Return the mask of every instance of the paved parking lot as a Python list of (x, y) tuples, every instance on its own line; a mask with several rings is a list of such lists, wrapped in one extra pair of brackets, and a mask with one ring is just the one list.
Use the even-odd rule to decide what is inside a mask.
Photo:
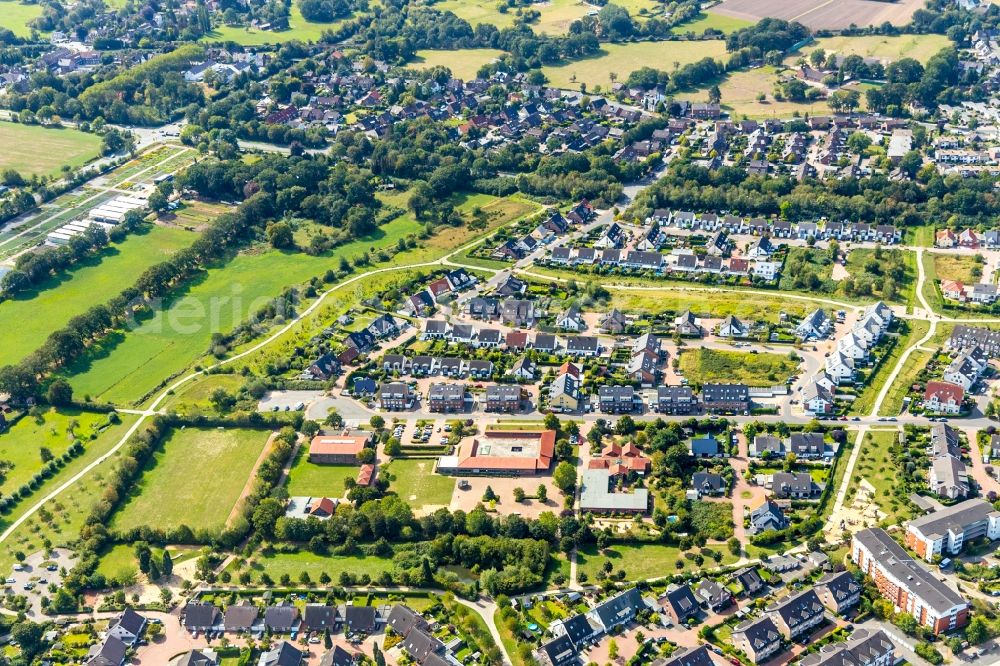
[(293, 391), (272, 391), (266, 394), (258, 403), (258, 411), (264, 412), (275, 411), (288, 411), (305, 409), (309, 404), (317, 400), (323, 395), (322, 391), (308, 391), (297, 390)]
[(43, 550), (29, 555), (21, 565), (14, 565), (21, 569), (10, 572), (5, 583), (5, 591), (9, 590), (16, 594), (24, 594), (29, 601), (30, 606), (26, 613), (29, 618), (41, 617), (41, 596), (50, 596), (49, 585), (59, 586), (62, 582), (62, 570), (69, 571), (75, 566), (77, 560), (71, 551), (59, 548), (54, 550), (50, 557)]

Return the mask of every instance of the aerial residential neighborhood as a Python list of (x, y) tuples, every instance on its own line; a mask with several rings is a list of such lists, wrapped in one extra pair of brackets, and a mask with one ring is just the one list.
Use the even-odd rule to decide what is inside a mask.
[(0, 666), (880, 666), (1000, 663), (1000, 5), (982, 0), (689, 0), (508, 0), (285, 0), (281, 2), (0, 0)]

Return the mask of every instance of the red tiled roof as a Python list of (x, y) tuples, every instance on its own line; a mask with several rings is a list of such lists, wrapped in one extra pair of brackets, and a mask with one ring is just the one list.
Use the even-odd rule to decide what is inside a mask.
[(375, 478), (376, 472), (375, 466), (371, 464), (366, 464), (361, 466), (357, 480), (357, 484), (363, 486), (367, 486), (371, 485)]
[(338, 435), (336, 436), (316, 436), (311, 441), (309, 451), (310, 455), (316, 454), (339, 455), (356, 455), (362, 451), (370, 437), (366, 435)]
[(957, 404), (961, 403), (964, 397), (964, 390), (961, 386), (947, 382), (937, 381), (928, 381), (924, 395), (924, 399), (928, 400), (936, 396), (939, 402), (947, 402), (952, 401)]

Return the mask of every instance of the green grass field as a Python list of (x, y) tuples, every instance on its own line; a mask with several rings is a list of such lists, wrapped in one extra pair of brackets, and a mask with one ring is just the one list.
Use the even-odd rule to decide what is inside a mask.
[[(670, 576), (679, 572), (692, 571), (695, 567), (694, 563), (684, 558), (682, 551), (677, 547), (654, 543), (632, 544), (616, 544), (601, 552), (597, 550), (596, 545), (588, 544), (578, 548), (577, 555), (578, 571), (587, 574), (589, 581), (597, 581), (597, 574), (606, 560), (611, 560), (615, 572), (623, 568), (626, 573), (626, 580), (638, 580)], [(706, 557), (703, 568), (710, 568), (731, 563), (737, 560), (723, 545), (712, 548), (723, 553), (722, 564), (716, 564), (714, 560)], [(681, 559), (685, 565), (683, 569), (677, 569), (674, 563)]]
[(290, 8), (289, 29), (281, 31), (265, 31), (235, 26), (219, 26), (201, 41), (222, 42), (231, 41), (243, 46), (258, 46), (270, 44), (279, 44), (292, 41), (316, 42), (320, 40), (324, 31), (332, 29), (341, 23), (350, 19), (344, 19), (328, 23), (318, 23), (310, 22), (304, 19), (297, 4), (293, 2)]
[(381, 472), (386, 478), (392, 478), (389, 489), (395, 492), (405, 501), (416, 509), (445, 506), (449, 506), (456, 484), (455, 478), (433, 474), (434, 461), (430, 459), (396, 459), (384, 466)]
[(797, 374), (799, 363), (779, 354), (720, 351), (706, 348), (688, 349), (680, 350), (680, 367), (689, 382), (696, 385), (712, 383), (740, 382), (752, 386), (766, 386), (783, 384), (789, 376)]
[(151, 516), (155, 516), (155, 526), (164, 530), (186, 525), (194, 530), (222, 528), (237, 502), (268, 437), (267, 432), (241, 429), (211, 430), (187, 429), (174, 431), (144, 470), (130, 495), (112, 517), (113, 528), (125, 530), (149, 524)]
[[(317, 555), (308, 551), (301, 551), (297, 553), (278, 553), (268, 556), (257, 554), (250, 558), (247, 566), (252, 573), (254, 581), (258, 582), (261, 574), (266, 573), (276, 582), (286, 573), (296, 582), (302, 572), (307, 572), (315, 583), (321, 574), (325, 572), (336, 582), (340, 573), (345, 572), (358, 576), (366, 574), (374, 578), (383, 572), (392, 570), (393, 566), (392, 558), (365, 557), (361, 556), (327, 556)], [(235, 574), (241, 570), (231, 565), (228, 571)]]
[[(498, 12), (496, 3), (489, 0), (444, 0), (433, 4), (434, 8), (440, 11), (451, 11), (457, 16), (475, 25), (486, 23), (494, 25), (501, 29), (513, 26), (517, 17), (516, 10), (510, 9), (504, 13)], [(553, 1), (532, 7), (541, 13), (539, 20), (529, 25), (534, 31), (547, 34), (565, 34), (572, 22), (583, 17), (594, 8), (578, 0), (551, 0)], [(653, 3), (645, 0), (638, 0), (652, 7)]]
[(13, 464), (0, 485), (0, 493), (8, 495), (30, 480), (43, 466), (40, 449), (45, 448), (55, 457), (61, 456), (78, 439), (86, 445), (92, 436), (98, 435), (108, 424), (108, 415), (71, 409), (49, 409), (36, 418), (29, 416), (21, 419), (6, 431), (0, 434), (0, 461)]
[(861, 479), (867, 480), (875, 489), (873, 499), (881, 511), (887, 514), (886, 521), (891, 524), (899, 524), (914, 517), (911, 511), (896, 498), (895, 489), (898, 484), (897, 474), (899, 470), (890, 458), (889, 450), (898, 436), (896, 431), (874, 430), (866, 433), (853, 473), (846, 496), (845, 506), (849, 506), (859, 489)]
[(214, 374), (212, 375), (202, 375), (183, 385), (178, 392), (166, 399), (161, 405), (162, 409), (174, 411), (180, 414), (192, 416), (202, 414), (214, 414), (210, 401), (211, 393), (217, 389), (222, 388), (233, 394), (242, 386), (245, 380), (242, 376), (234, 374)]
[[(870, 380), (864, 390), (853, 402), (850, 409), (851, 413), (857, 415), (868, 415), (871, 410), (883, 384), (885, 383), (902, 356), (903, 351), (927, 334), (930, 324), (925, 320), (913, 319), (909, 322), (909, 333), (899, 339), (889, 356), (880, 366), (877, 372)], [(885, 401), (880, 409), (880, 413), (887, 414), (896, 414), (897, 412), (888, 410)]]
[(722, 15), (708, 11), (700, 14), (695, 20), (676, 26), (672, 30), (673, 34), (682, 35), (690, 33), (701, 35), (706, 30), (711, 29), (718, 30), (724, 33), (729, 33), (754, 24), (744, 19)]
[(31, 31), (28, 23), (43, 14), (43, 6), (39, 3), (24, 3), (7, 0), (2, 0), (0, 4), (0, 27), (11, 30), (17, 37), (30, 37)]
[(500, 57), (504, 52), (499, 50), (482, 48), (483, 49), (459, 49), (454, 51), (436, 50), (425, 50), (417, 51), (415, 59), (407, 63), (407, 67), (421, 70), (441, 66), (449, 68), (454, 76), (463, 80), (470, 80), (475, 78), (478, 71), (483, 65), (491, 63)]
[(107, 300), (133, 284), (144, 270), (197, 240), (197, 234), (181, 229), (153, 226), (147, 232), (129, 235), (122, 243), (113, 245), (100, 255), (85, 261), (64, 277), (53, 278), (39, 285), (37, 290), (23, 293), (13, 300), (0, 302), (0, 330), (16, 330), (19, 334), (8, 337), (0, 348), (0, 366), (17, 362), (40, 346), (50, 333), (62, 328), (70, 319)]
[(724, 59), (726, 52), (724, 40), (707, 40), (694, 43), (683, 41), (637, 42), (624, 44), (604, 43), (600, 55), (556, 66), (543, 67), (543, 72), (553, 87), (578, 90), (583, 83), (592, 91), (597, 85), (607, 89), (612, 83), (610, 75), (615, 74), (623, 83), (630, 73), (644, 66), (657, 67), (671, 73), (677, 65), (685, 65), (707, 57)]
[[(46, 540), (57, 546), (70, 544), (78, 539), (80, 529), (95, 503), (100, 500), (107, 486), (106, 478), (118, 457), (117, 453), (93, 469), (78, 482), (43, 507), (45, 511), (36, 512), (13, 531), (9, 538), (0, 547), (0, 571), (9, 571), (14, 562), (14, 552), (32, 553), (42, 549)], [(122, 423), (105, 429), (93, 440), (84, 442), (86, 452), (69, 463), (44, 483), (27, 499), (21, 502), (0, 521), (0, 527), (5, 528), (23, 515), (35, 502), (67, 481), (112, 448), (135, 421), (135, 415), (121, 414)]]
[[(59, 174), (61, 166), (80, 167), (100, 154), (101, 139), (97, 135), (66, 128), (53, 128), (0, 121), (0, 144), (5, 148), (0, 153), (0, 169), (13, 169), (25, 176)], [(5, 24), (8, 5), (19, 8), (24, 6), (8, 2), (0, 2), (0, 24)]]
[[(722, 106), (729, 111), (732, 117), (739, 118), (745, 117), (752, 118), (786, 117), (797, 111), (801, 114), (830, 113), (829, 108), (825, 101), (821, 100), (811, 103), (802, 103), (785, 100), (779, 101), (774, 98), (773, 90), (778, 78), (778, 69), (769, 65), (748, 70), (737, 71), (728, 75), (719, 84)], [(678, 97), (694, 102), (704, 102), (707, 98), (707, 89), (682, 94)], [(763, 101), (758, 99), (759, 93), (764, 93), (765, 97)]]
[(345, 495), (345, 480), (358, 478), (359, 465), (320, 465), (309, 462), (308, 457), (308, 446), (303, 446), (297, 455), (289, 474), (286, 487), (290, 496), (330, 497), (339, 498)]
[(119, 335), (91, 357), (82, 360), (71, 369), (71, 382), (77, 394), (119, 403), (136, 400), (155, 387), (165, 377), (182, 370), (207, 352), (213, 332), (228, 332), (250, 312), (255, 311), (281, 292), (284, 287), (305, 281), (337, 265), (338, 257), (354, 258), (373, 248), (393, 246), (397, 240), (420, 230), (420, 226), (411, 220), (399, 219), (382, 226), (375, 235), (343, 245), (324, 256), (310, 256), (303, 253), (268, 250), (241, 254), (230, 261), (205, 272), (180, 296), (167, 303), (164, 309), (126, 335)]
[(943, 48), (947, 48), (951, 43), (947, 36), (940, 34), (922, 34), (918, 35), (907, 35), (887, 36), (883, 35), (841, 36), (821, 38), (801, 50), (801, 54), (806, 55), (819, 47), (828, 52), (834, 52), (840, 55), (850, 55), (854, 54), (888, 60), (898, 60), (905, 57), (913, 58), (923, 63)]
[(917, 350), (911, 353), (885, 398), (882, 407), (881, 412), (888, 415), (895, 415), (900, 413), (903, 406), (904, 398), (908, 395), (910, 387), (914, 384), (920, 372), (933, 359), (933, 352)]

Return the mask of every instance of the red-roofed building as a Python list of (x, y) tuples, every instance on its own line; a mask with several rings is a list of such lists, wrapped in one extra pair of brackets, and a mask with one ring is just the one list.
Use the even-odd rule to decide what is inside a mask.
[(575, 379), (580, 379), (580, 368), (575, 364), (567, 361), (561, 365), (556, 374), (557, 375), (569, 374)]
[(588, 469), (608, 469), (613, 476), (623, 476), (632, 473), (644, 475), (651, 469), (651, 460), (643, 455), (641, 451), (635, 444), (630, 442), (622, 446), (616, 443), (612, 443), (604, 447), (601, 456), (590, 460), (588, 465)]
[(941, 290), (943, 297), (951, 300), (955, 300), (964, 302), (966, 298), (965, 286), (962, 282), (953, 280), (945, 280), (941, 282)]
[(361, 466), (357, 480), (357, 485), (366, 487), (372, 485), (376, 477), (376, 469), (374, 465), (370, 464), (366, 464)]
[(507, 333), (505, 343), (507, 349), (513, 351), (522, 351), (526, 348), (528, 340), (528, 336), (527, 332), (521, 331), (512, 331)]
[(731, 258), (729, 261), (729, 271), (732, 273), (746, 274), (749, 270), (749, 260), (742, 258)]
[(959, 414), (964, 397), (964, 390), (960, 385), (939, 381), (931, 381), (927, 383), (924, 395), (924, 407), (927, 411), (940, 413)]
[(451, 292), (451, 286), (446, 277), (442, 277), (442, 278), (435, 280), (428, 285), (428, 289), (436, 300), (440, 297)]
[(461, 445), (454, 455), (439, 457), (435, 471), (443, 474), (474, 475), (517, 476), (533, 475), (548, 472), (555, 455), (556, 430), (538, 431), (488, 431), (468, 444)]
[(345, 434), (339, 435), (322, 435), (314, 437), (311, 441), (309, 451), (309, 461), (318, 464), (345, 464), (349, 465), (358, 464), (358, 455), (371, 440), (371, 435), (367, 433), (355, 434)]
[(307, 513), (312, 516), (323, 518), (332, 516), (336, 508), (336, 502), (329, 498), (323, 497), (321, 498), (315, 498), (309, 506), (307, 510)]

